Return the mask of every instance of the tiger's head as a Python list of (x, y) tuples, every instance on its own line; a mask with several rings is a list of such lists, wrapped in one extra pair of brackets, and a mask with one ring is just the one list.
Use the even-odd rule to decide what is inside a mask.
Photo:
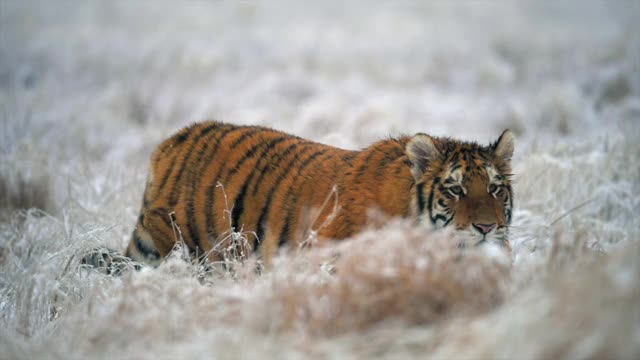
[(514, 138), (511, 130), (505, 130), (496, 142), (487, 146), (444, 138), (438, 138), (423, 134), (414, 135), (407, 143), (406, 152), (412, 166), (411, 170), (416, 186), (417, 217), (420, 222), (431, 224), (434, 228), (453, 227), (461, 237), (461, 246), (471, 246), (486, 243), (495, 243), (509, 249), (508, 230), (512, 215), (511, 159), (514, 151)]

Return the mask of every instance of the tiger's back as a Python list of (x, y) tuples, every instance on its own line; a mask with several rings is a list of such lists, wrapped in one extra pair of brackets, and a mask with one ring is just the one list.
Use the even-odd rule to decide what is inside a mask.
[(345, 168), (355, 153), (334, 148), (267, 128), (252, 126), (238, 126), (214, 122), (205, 122), (185, 128), (159, 145), (151, 157), (151, 166), (139, 219), (126, 255), (138, 261), (156, 262), (170, 252), (178, 239), (182, 239), (191, 252), (196, 255), (207, 254), (210, 260), (220, 260), (219, 249), (225, 246), (224, 241), (231, 230), (256, 234), (248, 237), (250, 247), (255, 251), (259, 250), (267, 259), (281, 245), (296, 237), (298, 221), (306, 207), (320, 204), (330, 192), (340, 171)]

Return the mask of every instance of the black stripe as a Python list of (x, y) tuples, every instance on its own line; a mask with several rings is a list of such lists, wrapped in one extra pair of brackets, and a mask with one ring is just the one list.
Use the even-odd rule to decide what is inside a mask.
[[(350, 167), (349, 173), (353, 173), (353, 181), (351, 181), (352, 185), (359, 186), (360, 179), (363, 175), (364, 171), (367, 166), (369, 161), (374, 154), (376, 150), (371, 148), (367, 148), (357, 153), (358, 154), (353, 158), (357, 158), (366, 152), (366, 156), (360, 167), (354, 171), (353, 166)], [(349, 202), (354, 200), (351, 196), (345, 200)]]
[[(202, 172), (200, 172), (198, 178), (202, 178), (202, 174), (206, 171), (207, 167), (213, 160), (216, 155), (220, 145), (224, 140), (228, 136), (232, 133), (238, 131), (245, 130), (247, 127), (235, 126), (231, 126), (221, 133), (220, 132), (220, 137), (216, 139), (216, 142), (214, 148), (208, 152), (207, 156), (204, 162), (205, 166)], [(209, 150), (209, 143), (204, 151)]]
[[(296, 207), (296, 203), (290, 204), (289, 200), (293, 191), (290, 191), (286, 197), (284, 205), (289, 207), (285, 221), (282, 229), (280, 233), (280, 237), (278, 245), (281, 246), (291, 239), (291, 225), (292, 211), (294, 211)], [(295, 186), (299, 177), (304, 170), (313, 160), (322, 155), (328, 151), (327, 149), (322, 149), (324, 150), (317, 151), (304, 160), (298, 169), (293, 181), (294, 186)]]
[[(292, 239), (292, 234), (290, 234), (290, 225), (292, 214), (295, 210), (297, 206), (294, 202), (287, 212), (287, 216), (285, 224), (284, 229), (281, 234), (280, 245), (282, 242), (282, 237), (286, 233), (288, 239)], [(308, 181), (314, 179), (307, 178), (304, 183), (297, 187), (297, 191), (293, 190), (289, 192), (286, 199), (285, 204), (289, 204), (289, 199), (292, 198), (297, 199), (304, 187)], [(320, 162), (326, 161), (335, 155), (331, 152), (326, 158), (318, 160)], [(296, 175), (296, 180), (294, 180), (294, 184), (297, 183), (297, 177), (301, 176), (301, 171)], [(301, 170), (304, 169), (307, 165), (303, 165)], [(312, 156), (316, 157), (314, 153)], [(321, 156), (322, 154), (316, 155)]]
[[(159, 146), (154, 155), (159, 153), (166, 156), (168, 150), (180, 145), (189, 138), (193, 131), (193, 130), (197, 128), (196, 124), (192, 124), (187, 127), (182, 129), (177, 133), (173, 135)], [(169, 175), (172, 171), (174, 166), (177, 159), (177, 155), (174, 149), (174, 157), (171, 164), (169, 168), (170, 171), (165, 175), (165, 181), (162, 182), (162, 188), (165, 184), (165, 182)]]
[(403, 145), (396, 140), (397, 139), (392, 139), (388, 144), (390, 148), (389, 152), (387, 154), (395, 160), (396, 159), (406, 155), (406, 153)]
[(509, 203), (509, 207), (507, 211), (505, 212), (507, 225), (510, 225), (512, 217), (513, 202), (512, 189), (510, 185), (507, 185), (506, 187), (508, 198)]
[(369, 162), (370, 160), (377, 151), (377, 149), (370, 149), (364, 160), (361, 165), (356, 171), (354, 182), (355, 185), (359, 184), (359, 179), (363, 176), (364, 172), (365, 169), (369, 166)]
[(202, 137), (215, 128), (215, 125), (210, 124), (201, 130), (196, 137), (191, 143), (185, 155), (183, 160), (179, 166), (177, 176), (170, 194), (169, 199), (169, 206), (173, 208), (176, 204), (179, 193), (180, 183), (184, 173), (185, 173), (184, 168), (189, 162), (189, 160), (193, 154), (193, 150), (194, 148)]
[[(208, 183), (207, 188), (206, 208), (209, 212), (207, 219), (207, 232), (212, 235), (215, 241), (217, 239), (217, 235), (215, 231), (215, 190), (217, 186), (218, 180), (217, 180), (220, 176), (225, 168), (224, 166), (220, 166), (216, 175), (212, 179), (212, 181)], [(243, 134), (230, 145), (230, 151), (233, 151), (233, 147), (237, 146), (252, 135), (258, 132), (264, 131), (264, 128), (255, 128), (247, 131)], [(217, 148), (221, 142), (215, 147)], [(224, 186), (225, 184), (220, 183)]]
[[(273, 168), (280, 163), (285, 155), (291, 153), (297, 146), (301, 142), (299, 138), (288, 135), (287, 136), (286, 140), (290, 139), (297, 140), (286, 148), (282, 150), (275, 152), (275, 154), (269, 154), (275, 146), (270, 146), (261, 153), (260, 158), (253, 171), (252, 170), (250, 179), (246, 180), (246, 192), (243, 197), (241, 206), (244, 210), (244, 203), (246, 196), (252, 187), (253, 185), (253, 192), (257, 193), (261, 184), (261, 180), (264, 176), (269, 166)], [(249, 224), (251, 231), (256, 231), (256, 241), (253, 245), (253, 250), (254, 254), (258, 250), (263, 235), (259, 227), (259, 220), (255, 223)], [(237, 221), (240, 221), (242, 213), (240, 215)], [(272, 163), (273, 159), (277, 159), (275, 163)]]
[(212, 205), (212, 201), (216, 187), (215, 183), (214, 185), (210, 185), (207, 189), (206, 209), (208, 213), (206, 217), (206, 230), (209, 236), (213, 241), (217, 240), (217, 234), (215, 230), (214, 214), (214, 210)]
[(155, 248), (147, 246), (138, 235), (136, 230), (134, 230), (132, 236), (134, 241), (134, 245), (139, 252), (146, 258), (152, 260), (156, 260), (160, 258), (160, 253)]
[(174, 140), (173, 145), (179, 145), (187, 140), (193, 131), (193, 130), (197, 125), (194, 124), (187, 127), (187, 128), (173, 136), (172, 139)]
[[(156, 208), (150, 211), (147, 211), (147, 215), (152, 215), (156, 218), (160, 219), (167, 227), (169, 231), (174, 231), (173, 226), (171, 222), (170, 216), (168, 214), (170, 213), (165, 209), (167, 208)], [(145, 227), (144, 225), (143, 223), (143, 227)]]
[[(194, 191), (198, 189), (202, 180), (204, 180), (204, 174), (208, 168), (208, 166), (212, 163), (215, 156), (218, 155), (218, 150), (224, 139), (232, 133), (238, 131), (245, 129), (245, 127), (231, 126), (218, 135), (220, 135), (216, 140), (215, 144), (211, 150), (208, 149), (211, 144), (207, 144), (206, 149), (203, 149), (203, 156), (205, 151), (209, 151), (203, 163), (204, 165), (196, 178), (197, 180), (193, 187)], [(207, 186), (207, 195), (203, 210), (206, 212), (206, 231), (213, 239), (217, 238), (217, 234), (215, 232), (213, 220), (213, 213), (212, 202), (213, 195), (212, 193), (215, 189), (215, 185), (217, 182), (217, 178), (222, 169), (223, 168), (219, 168), (218, 174), (211, 180), (215, 183), (212, 189), (209, 182)], [(225, 153), (224, 155), (229, 155)]]
[(268, 143), (261, 143), (253, 147), (243, 155), (229, 172), (226, 177), (224, 182), (225, 184), (230, 182), (231, 177), (235, 175), (241, 168), (244, 163), (248, 160), (254, 157), (258, 150), (263, 149), (262, 154), (264, 154), (274, 147), (278, 144), (290, 138), (289, 136), (284, 136), (273, 139)]
[(380, 179), (380, 177), (385, 175), (383, 171), (399, 157), (397, 153), (385, 153), (383, 159), (377, 165), (377, 167), (375, 173), (375, 178), (376, 180)]
[(158, 190), (160, 193), (166, 184), (172, 172), (176, 162), (177, 157), (175, 154), (161, 181), (158, 187)]
[(435, 222), (439, 219), (445, 222), (445, 226), (448, 222), (447, 221), (447, 217), (443, 215), (439, 214), (432, 219), (432, 220), (435, 225), (437, 223)]
[(424, 211), (425, 206), (424, 191), (423, 184), (418, 184), (417, 186), (416, 184), (417, 198), (417, 202), (419, 211), (418, 215), (421, 215)]
[[(236, 197), (232, 211), (232, 226), (237, 229), (240, 225), (239, 220), (244, 210), (244, 200), (246, 196), (249, 185), (258, 172), (255, 168), (254, 168), (244, 180), (242, 187), (239, 193)], [(254, 147), (241, 159), (233, 170), (236, 170), (229, 173), (227, 177), (226, 183), (230, 183), (234, 174), (238, 172), (244, 162), (255, 155), (258, 149), (262, 149), (260, 156), (263, 157), (278, 144), (283, 142), (291, 137), (285, 136), (271, 140), (269, 143), (263, 143), (264, 146), (258, 146)]]
[(356, 151), (348, 151), (347, 153), (341, 156), (341, 159), (345, 162), (350, 166), (352, 165), (352, 162), (353, 158), (359, 153)]
[(203, 139), (204, 144), (197, 155), (195, 168), (192, 171), (198, 170), (198, 174), (192, 173), (191, 184), (189, 189), (189, 193), (186, 197), (187, 204), (186, 205), (187, 226), (189, 234), (195, 246), (196, 253), (203, 251), (202, 241), (201, 240), (198, 232), (198, 228), (195, 215), (195, 197), (194, 195), (203, 173), (202, 167), (203, 161), (203, 157), (206, 151), (209, 149), (210, 141), (218, 136), (223, 137), (225, 133), (215, 132), (210, 136)]
[[(159, 216), (165, 224), (170, 230), (173, 230), (174, 225), (172, 222), (172, 220), (169, 212), (165, 212), (166, 213), (161, 213)], [(162, 209), (164, 210), (166, 211), (166, 209)]]
[(192, 124), (182, 128), (172, 135), (158, 147), (157, 151), (163, 154), (170, 148), (174, 146), (179, 145), (188, 139), (197, 124)]
[(256, 196), (258, 193), (258, 191), (264, 177), (269, 171), (268, 167), (271, 165), (271, 168), (276, 169), (285, 156), (289, 155), (290, 153), (294, 151), (301, 142), (299, 141), (294, 142), (282, 151), (275, 155), (278, 155), (277, 160), (273, 163), (268, 163), (265, 167), (260, 173), (258, 178), (256, 181), (256, 186), (253, 190), (253, 196)]
[(248, 138), (257, 133), (265, 130), (258, 128), (251, 128), (247, 127), (246, 130), (240, 137), (230, 144), (229, 149), (231, 151), (235, 151), (235, 147), (239, 145), (243, 142)]
[(447, 219), (444, 225), (442, 226), (444, 227), (448, 226), (451, 222), (453, 219), (455, 215), (455, 214), (454, 212), (448, 220)]
[(243, 185), (238, 195), (235, 200), (232, 210), (232, 216), (231, 214), (232, 220), (231, 225), (234, 229), (238, 230), (238, 222), (240, 217), (243, 213), (244, 209), (244, 203), (243, 203), (247, 190), (249, 182), (247, 180)]
[(148, 198), (149, 187), (149, 183), (147, 182), (145, 185), (145, 190), (144, 188), (143, 196), (142, 209), (146, 209), (149, 205), (150, 204), (150, 200)]
[(429, 216), (432, 223), (435, 227), (436, 223), (435, 220), (433, 216), (433, 210), (432, 212), (433, 206), (433, 201), (436, 183), (435, 185), (435, 181), (432, 185), (428, 200)]
[(399, 163), (401, 164), (396, 164), (396, 167), (394, 172), (394, 176), (398, 177), (405, 167), (403, 163)]
[[(201, 244), (197, 230), (195, 226), (195, 222), (193, 218), (193, 215), (189, 216), (189, 215), (194, 213), (194, 202), (189, 202), (185, 204), (187, 217), (186, 221), (187, 231), (191, 240), (193, 243), (193, 251), (197, 253), (201, 250)], [(185, 243), (185, 245), (189, 245)]]
[[(258, 250), (260, 246), (265, 229), (265, 222), (268, 218), (269, 212), (270, 214), (271, 204), (275, 191), (280, 185), (282, 181), (286, 176), (293, 165), (300, 156), (308, 149), (308, 147), (295, 153), (294, 157), (291, 160), (286, 167), (279, 175), (276, 180), (275, 184), (269, 191), (265, 203), (262, 207), (260, 211), (260, 216), (257, 225), (258, 229), (256, 234), (259, 240), (254, 245), (254, 252)], [(278, 164), (282, 161), (287, 153), (284, 153), (279, 159), (276, 165), (276, 169)], [(257, 188), (261, 185), (258, 183), (256, 187)], [(292, 150), (296, 148), (294, 147)]]

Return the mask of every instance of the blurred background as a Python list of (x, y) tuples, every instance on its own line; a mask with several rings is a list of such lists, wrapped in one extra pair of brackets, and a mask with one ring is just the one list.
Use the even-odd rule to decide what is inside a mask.
[[(581, 240), (590, 251), (608, 252), (639, 239), (640, 181), (640, 1), (330, 1), (315, 2), (145, 1), (0, 1), (0, 226), (0, 251), (20, 243), (26, 248), (45, 243), (49, 245), (27, 256), (13, 251), (17, 262), (4, 270), (17, 275), (2, 280), (6, 290), (40, 273), (41, 294), (56, 290), (60, 280), (51, 278), (51, 268), (33, 268), (50, 251), (80, 251), (71, 234), (83, 234), (84, 248), (101, 243), (120, 250), (127, 241), (138, 211), (151, 152), (160, 141), (184, 125), (207, 119), (268, 126), (338, 147), (357, 149), (386, 136), (423, 132), (489, 143), (508, 127), (516, 133), (515, 178), (516, 209), (512, 237), (516, 270), (527, 273), (549, 255), (549, 246), (559, 233)], [(39, 306), (37, 301), (24, 303), (31, 293), (3, 292), (0, 305), (9, 314)], [(38, 331), (47, 321), (27, 321), (29, 331)], [(28, 208), (42, 209), (44, 215), (23, 215)], [(4, 317), (7, 329), (20, 317)]]
[[(462, 1), (326, 2), (311, 4), (283, 0), (275, 3), (196, 1), (179, 2), (77, 1), (3, 1), (0, 5), (0, 148), (2, 201), (13, 207), (26, 200), (49, 212), (59, 211), (70, 196), (101, 216), (115, 216), (114, 223), (128, 223), (135, 215), (150, 153), (159, 141), (186, 124), (207, 119), (269, 126), (332, 145), (355, 150), (385, 136), (419, 132), (487, 142), (495, 140), (502, 130), (509, 127), (517, 133), (516, 167), (532, 154), (559, 151), (579, 157), (625, 145), (632, 134), (639, 134), (640, 92), (640, 32), (637, 23), (640, 5), (632, 1)], [(543, 183), (536, 186), (550, 194), (568, 192), (558, 182), (554, 189)], [(30, 192), (20, 188), (25, 182), (33, 185)]]

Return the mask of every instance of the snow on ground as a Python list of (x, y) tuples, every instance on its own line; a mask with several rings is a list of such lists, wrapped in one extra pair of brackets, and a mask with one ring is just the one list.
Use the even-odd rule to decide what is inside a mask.
[[(640, 50), (639, 5), (631, 1), (609, 2), (340, 2), (132, 2), (2, 1), (0, 9), (0, 359), (313, 358), (636, 358), (640, 357), (640, 159)], [(156, 144), (174, 131), (194, 121), (213, 118), (236, 123), (266, 125), (340, 147), (358, 148), (387, 135), (420, 132), (486, 142), (494, 140), (505, 127), (516, 131), (516, 213), (512, 231), (513, 257), (507, 260), (489, 250), (458, 258), (445, 234), (429, 234), (398, 221), (329, 248), (282, 256), (274, 273), (257, 278), (246, 265), (232, 279), (227, 273), (200, 280), (198, 269), (176, 255), (159, 268), (112, 278), (78, 268), (81, 255), (98, 244), (122, 250), (133, 227), (142, 193), (148, 157)]]

